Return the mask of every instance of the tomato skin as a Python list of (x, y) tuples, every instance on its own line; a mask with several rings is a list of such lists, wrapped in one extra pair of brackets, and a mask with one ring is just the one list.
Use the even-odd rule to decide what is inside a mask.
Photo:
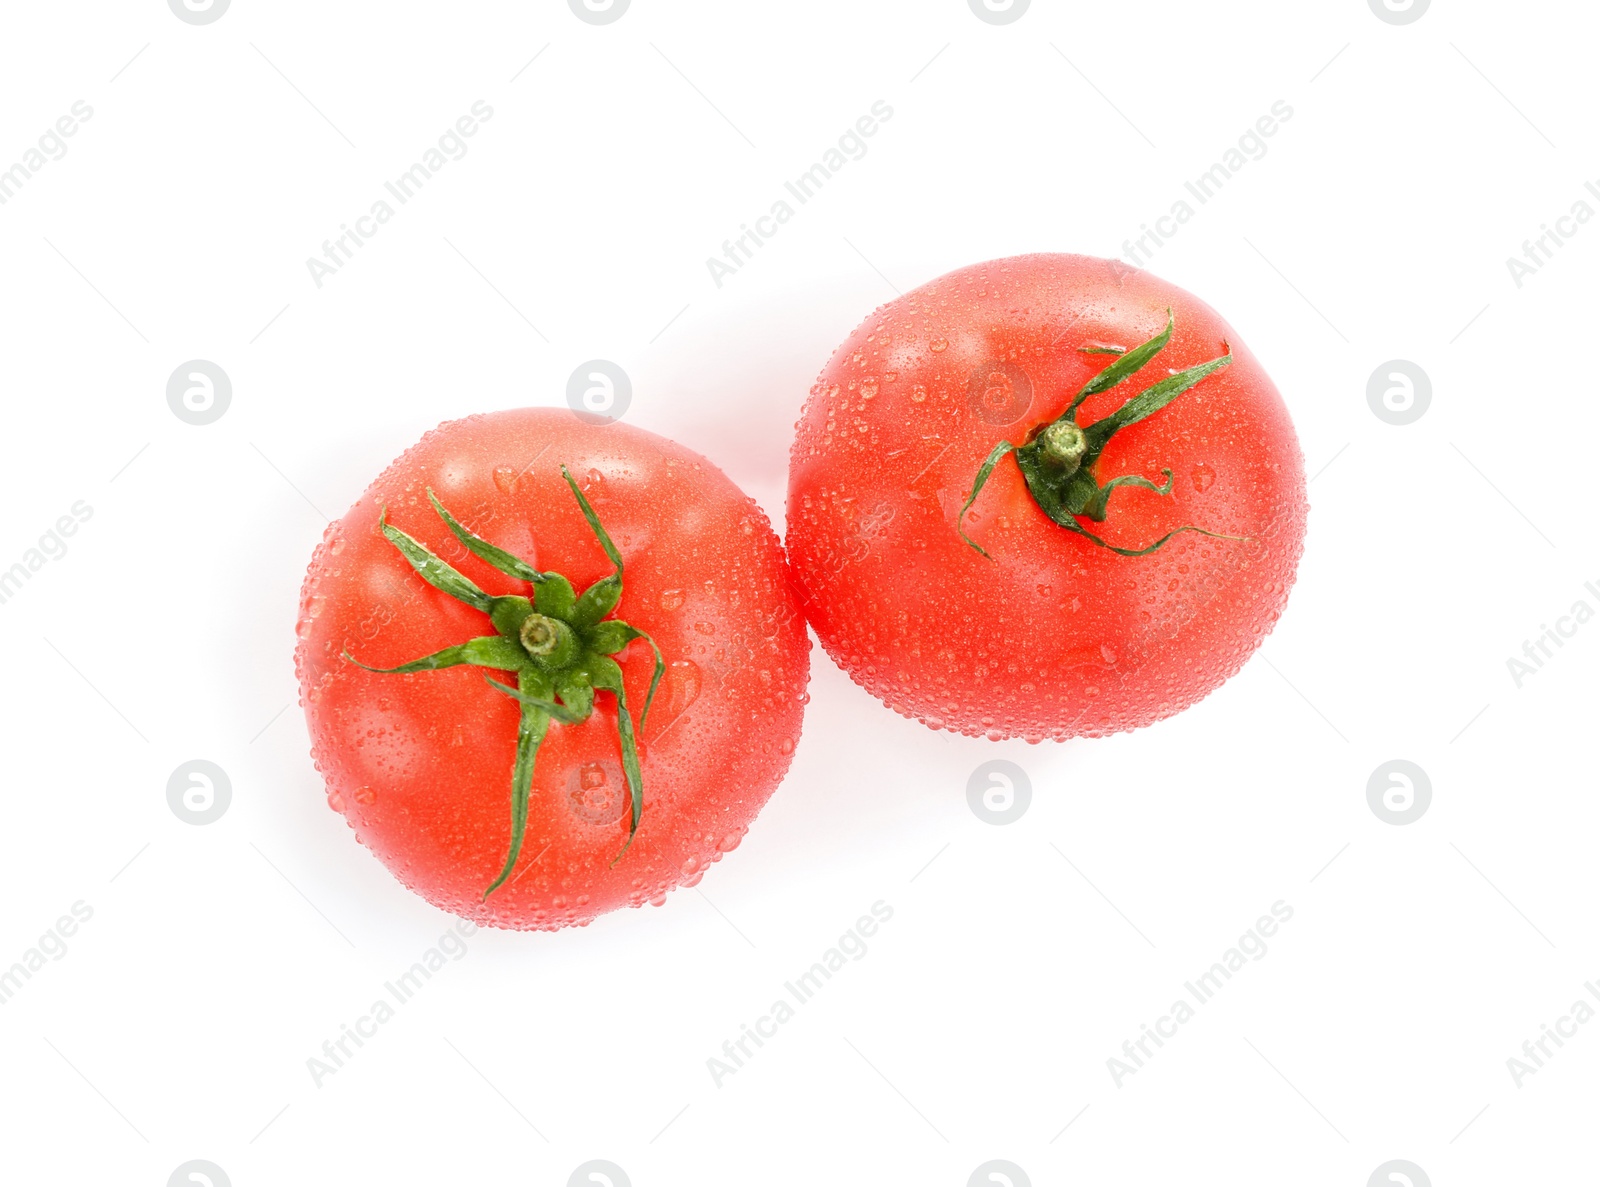
[[(879, 308), (838, 348), (810, 392), (792, 449), (786, 542), (807, 615), (828, 653), (854, 680), (904, 716), (965, 734), (1040, 740), (1104, 735), (1150, 724), (1196, 703), (1239, 669), (1281, 615), (1301, 552), (1307, 512), (1303, 458), (1282, 397), (1234, 331), (1206, 304), (1149, 274), (1091, 257), (1037, 254), (995, 261), (954, 271)], [(1022, 444), (1029, 430), (1058, 418), (1079, 389), (1114, 357), (1081, 352), (1082, 345), (1137, 346), (1162, 330), (1170, 306), (1177, 326), (1168, 347), (1122, 385), (1089, 397), (1077, 419), (1086, 426), (1169, 373), (1233, 351), (1233, 361), (1154, 415), (1114, 435), (1095, 469), (1099, 481), (1135, 473), (1160, 483), (1163, 466), (1176, 475), (1170, 496), (1125, 487), (1113, 494), (1106, 522), (1085, 525), (1111, 543), (1138, 549), (1185, 523), (1249, 539), (1241, 542), (1185, 533), (1145, 557), (1121, 557), (1052, 522), (1033, 500), (1013, 458), (1002, 459), (965, 520), (969, 535), (994, 558), (986, 559), (960, 540), (957, 517), (985, 458), (999, 440)]]
[[(587, 426), (566, 410), (520, 409), (449, 422), (427, 434), (379, 477), (317, 547), (302, 590), (296, 665), (314, 756), (333, 805), (399, 881), (443, 909), (485, 925), (532, 930), (585, 924), (607, 910), (656, 902), (678, 885), (690, 885), (737, 843), (786, 772), (802, 725), (810, 647), (777, 537), (761, 509), (706, 459), (659, 436), (622, 424)], [(612, 570), (558, 469), (567, 466), (624, 557), (624, 589), (614, 616), (655, 637), (669, 666), (639, 741), (645, 805), (636, 837), (613, 869), (629, 833), (614, 696), (599, 693), (592, 718), (580, 725), (552, 724), (536, 758), (526, 839), (512, 879), (483, 900), (507, 853), (519, 707), (484, 684), (485, 669), (467, 666), (408, 674), (369, 673), (341, 658), (345, 651), (370, 666), (392, 666), (493, 631), (487, 616), (428, 586), (377, 528), (379, 510), (490, 594), (528, 594), (530, 587), (493, 569), (458, 544), (427, 502), (426, 487), (469, 528), (541, 569), (565, 574), (580, 591)], [(636, 722), (645, 702), (654, 661), (647, 644), (637, 640), (617, 657)]]

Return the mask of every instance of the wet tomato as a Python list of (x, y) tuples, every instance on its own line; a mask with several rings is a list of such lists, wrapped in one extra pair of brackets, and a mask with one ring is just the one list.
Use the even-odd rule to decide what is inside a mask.
[(440, 426), (390, 466), (328, 532), (313, 558), (302, 592), (297, 668), (315, 758), (332, 805), (400, 881), (445, 910), (493, 926), (546, 929), (582, 923), (616, 907), (662, 901), (671, 888), (691, 884), (738, 843), (789, 767), (802, 720), (810, 648), (777, 539), (762, 511), (707, 460), (663, 438), (620, 424), (591, 426), (564, 410), (527, 409), (474, 417)]
[(1183, 290), (1119, 263), (1071, 255), (1029, 255), (977, 265), (948, 274), (876, 310), (824, 367), (803, 411), (791, 456), (787, 544), (808, 616), (827, 651), (857, 682), (903, 715), (964, 734), (1041, 740), (1131, 730), (1178, 712), (1212, 691), (1239, 669), (1281, 615), (1301, 552), (1307, 511), (1302, 455), (1283, 400), (1263, 369), (1218, 314)]

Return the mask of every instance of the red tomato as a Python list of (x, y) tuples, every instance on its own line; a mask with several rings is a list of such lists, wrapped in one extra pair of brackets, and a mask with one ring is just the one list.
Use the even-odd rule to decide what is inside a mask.
[[(792, 451), (786, 541), (808, 616), (827, 651), (853, 679), (901, 714), (963, 734), (1036, 740), (1129, 731), (1183, 710), (1234, 674), (1280, 617), (1301, 551), (1306, 513), (1303, 460), (1287, 411), (1271, 380), (1215, 311), (1176, 287), (1112, 261), (1040, 253), (958, 269), (880, 308), (837, 350), (809, 394)], [(982, 468), (1005, 441), (1025, 449), (1000, 454), (964, 516)]]
[[(523, 409), (450, 422), (429, 433), (379, 477), (317, 548), (303, 587), (296, 663), (317, 766), (327, 780), (329, 802), (400, 881), (443, 909), (484, 924), (532, 930), (584, 924), (609, 909), (661, 901), (734, 848), (789, 766), (802, 723), (809, 645), (778, 541), (762, 511), (707, 460), (663, 438), (625, 425), (589, 426), (564, 410)], [(657, 665), (651, 639), (664, 659), (664, 676), (644, 717)], [(620, 602), (614, 570), (605, 542), (614, 541), (621, 567)], [(399, 674), (360, 667), (424, 667)], [(619, 664), (625, 711), (614, 689)]]

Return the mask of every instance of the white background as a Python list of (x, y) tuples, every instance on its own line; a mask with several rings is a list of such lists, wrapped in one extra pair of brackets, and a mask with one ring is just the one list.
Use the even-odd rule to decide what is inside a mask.
[[(142, 2), (7, 4), (0, 39), (0, 169), (82, 98), (94, 117), (0, 210), (5, 568), (80, 499), (94, 516), (0, 611), (6, 728), (0, 965), (10, 965), (79, 899), (94, 916), (0, 1011), (0, 1180), (160, 1186), (187, 1159), (211, 1159), (237, 1184), (562, 1183), (586, 1159), (613, 1160), (635, 1184), (962, 1184), (985, 1159), (1009, 1159), (1034, 1182), (1362, 1185), (1381, 1162), (1410, 1159), (1438, 1185), (1588, 1181), (1600, 1024), (1585, 1027), (1519, 1088), (1505, 1064), (1597, 978), (1594, 624), (1517, 688), (1505, 662), (1600, 580), (1594, 537), (1596, 221), (1519, 289), (1504, 261), (1599, 182), (1590, 5), (1440, 0), (1414, 25), (1385, 24), (1361, 1), (1107, 4), (1040, 0), (1015, 24), (990, 26), (959, 0), (639, 1), (614, 25), (589, 26), (558, 0), (442, 5), (241, 1), (203, 28)], [(297, 587), (319, 533), (392, 457), (443, 418), (562, 399), (568, 374), (587, 358), (615, 359), (634, 380), (630, 420), (709, 455), (781, 521), (791, 423), (827, 354), (873, 306), (961, 264), (1039, 249), (1115, 255), (1281, 98), (1294, 117), (1149, 265), (1223, 311), (1283, 390), (1313, 475), (1307, 552), (1283, 622), (1241, 674), (1192, 711), (1134, 735), (1039, 748), (939, 735), (885, 711), (813, 650), (812, 701), (792, 772), (744, 843), (695, 890), (558, 935), (483, 932), (341, 1071), (316, 1088), (305, 1064), (452, 923), (400, 888), (322, 801), (290, 670)], [(1117, 1088), (1105, 1064), (1279, 898), (1295, 918), (1146, 1068)], [(705, 1064), (878, 899), (895, 911), (869, 948), (720, 1089)], [(720, 289), (704, 263), (881, 98), (895, 111), (868, 148)], [(449, 166), (319, 290), (305, 264), (480, 98), (496, 113)], [(1020, 822), (994, 828), (968, 810), (967, 774), (994, 756), (1023, 764), (1035, 793)], [(235, 386), (226, 416), (196, 428), (167, 409), (167, 376), (194, 357), (219, 363)], [(220, 763), (234, 787), (226, 816), (195, 828), (167, 808), (167, 776), (193, 757)], [(1426, 415), (1397, 428), (1368, 409), (1367, 377), (1394, 357), (1417, 362), (1435, 389)], [(1368, 775), (1398, 756), (1432, 777), (1430, 811), (1400, 828), (1368, 809)]]

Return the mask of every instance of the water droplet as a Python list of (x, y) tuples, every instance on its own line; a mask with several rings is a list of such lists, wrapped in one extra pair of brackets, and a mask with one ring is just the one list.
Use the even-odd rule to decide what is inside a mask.
[(1191, 472), (1191, 478), (1194, 488), (1197, 492), (1204, 492), (1214, 483), (1216, 476), (1213, 468), (1203, 463), (1199, 463), (1194, 466)]
[(690, 660), (676, 660), (669, 663), (650, 716), (652, 739), (660, 737), (690, 706), (700, 694), (703, 680), (699, 666)]
[(364, 805), (370, 805), (374, 803), (376, 799), (376, 790), (369, 786), (362, 786), (354, 793), (354, 797), (357, 803)]
[(336, 791), (330, 791), (327, 796), (327, 802), (329, 807), (336, 812), (343, 813), (345, 809), (344, 801), (341, 795)]
[(941, 353), (947, 349), (949, 343), (946, 339), (941, 337), (933, 340), (929, 345), (930, 350), (934, 353)]
[(685, 599), (684, 591), (680, 589), (664, 590), (659, 598), (662, 609), (669, 611), (675, 611), (683, 606)]
[(912, 401), (918, 403), (926, 402), (927, 392), (925, 387), (921, 385), (914, 385), (911, 395)]
[(779, 749), (781, 753), (786, 754), (792, 753), (794, 746), (794, 741), (789, 738), (784, 738), (779, 743)]
[(695, 856), (691, 856), (683, 862), (682, 871), (684, 875), (693, 875), (700, 867), (700, 860)]
[(743, 835), (735, 833), (731, 833), (721, 838), (717, 843), (717, 849), (722, 853), (730, 852), (736, 848), (740, 843)]
[(714, 628), (712, 624), (708, 622), (700, 621), (693, 624), (695, 632), (708, 636), (714, 633)]
[(512, 466), (502, 465), (493, 469), (493, 481), (498, 489), (507, 494), (511, 493), (517, 477), (517, 472)]

